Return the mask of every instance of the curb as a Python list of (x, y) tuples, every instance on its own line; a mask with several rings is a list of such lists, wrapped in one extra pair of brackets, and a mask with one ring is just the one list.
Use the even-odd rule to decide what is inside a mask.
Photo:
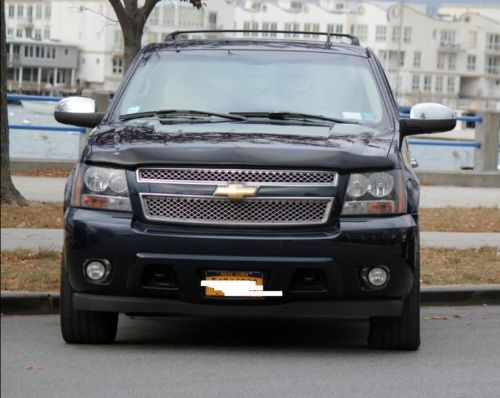
[[(423, 306), (470, 305), (500, 305), (500, 284), (493, 284), (491, 285), (440, 285), (423, 287), (421, 291), (421, 302)], [(1, 314), (15, 315), (56, 314), (59, 312), (59, 293), (55, 292), (17, 292), (1, 291)]]

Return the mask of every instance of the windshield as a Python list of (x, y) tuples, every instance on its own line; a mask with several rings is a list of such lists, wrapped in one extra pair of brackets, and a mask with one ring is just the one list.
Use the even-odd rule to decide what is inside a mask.
[(115, 114), (121, 115), (170, 109), (179, 110), (193, 110), (223, 113), (244, 113), (291, 112), (325, 116), (330, 118), (351, 120), (359, 123), (376, 125), (386, 121), (385, 109), (374, 77), (367, 59), (357, 56), (334, 54), (282, 51), (216, 50), (205, 51), (201, 50), (182, 51), (178, 52), (166, 51), (153, 54), (139, 66), (118, 103)]

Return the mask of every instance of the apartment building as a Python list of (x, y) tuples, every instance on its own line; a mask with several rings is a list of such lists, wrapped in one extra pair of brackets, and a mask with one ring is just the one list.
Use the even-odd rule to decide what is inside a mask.
[[(500, 108), (500, 18), (496, 19), (500, 6), (487, 8), (489, 16), (483, 15), (478, 5), (470, 11), (466, 8), (447, 6), (445, 16), (427, 16), (425, 5), (407, 3), (402, 8), (399, 2), (366, 1), (362, 2), (326, 0), (309, 1), (291, 0), (239, 0), (235, 8), (235, 26), (239, 29), (262, 29), (312, 32), (305, 37), (316, 38), (315, 32), (349, 33), (357, 36), (363, 45), (370, 47), (377, 53), (385, 69), (392, 87), (401, 104), (410, 104), (425, 101), (437, 101), (447, 103), (453, 107), (467, 109)], [(258, 36), (279, 36), (274, 33), (266, 33)], [(297, 36), (290, 33), (284, 37)]]

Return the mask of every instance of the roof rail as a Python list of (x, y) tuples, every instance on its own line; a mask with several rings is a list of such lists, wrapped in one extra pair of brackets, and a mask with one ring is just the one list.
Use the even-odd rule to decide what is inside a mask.
[(295, 35), (299, 34), (304, 35), (318, 35), (327, 36), (327, 40), (326, 43), (329, 48), (331, 45), (331, 38), (334, 37), (346, 38), (351, 40), (351, 45), (360, 46), (360, 41), (356, 36), (348, 34), (321, 32), (290, 31), (282, 30), (249, 30), (226, 29), (222, 30), (198, 30), (176, 31), (172, 32), (166, 36), (165, 41), (177, 40), (177, 36), (184, 34), (201, 33), (276, 33), (291, 34)]

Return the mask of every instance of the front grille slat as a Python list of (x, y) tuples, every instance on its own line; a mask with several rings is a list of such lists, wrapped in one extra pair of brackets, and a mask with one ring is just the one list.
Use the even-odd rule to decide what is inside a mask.
[(137, 181), (144, 183), (164, 183), (187, 184), (203, 184), (210, 185), (225, 184), (237, 182), (243, 182), (249, 185), (255, 184), (262, 185), (284, 185), (291, 186), (295, 185), (318, 186), (337, 186), (338, 174), (332, 171), (316, 170), (311, 171), (307, 170), (266, 170), (244, 169), (219, 169), (197, 168), (164, 168), (146, 167), (137, 170)]
[(151, 194), (141, 193), (141, 199), (145, 216), (151, 220), (192, 224), (243, 225), (305, 225), (322, 224), (327, 222), (333, 202), (332, 198), (253, 198), (240, 201), (234, 201), (218, 198), (199, 196), (185, 196), (161, 194)]

